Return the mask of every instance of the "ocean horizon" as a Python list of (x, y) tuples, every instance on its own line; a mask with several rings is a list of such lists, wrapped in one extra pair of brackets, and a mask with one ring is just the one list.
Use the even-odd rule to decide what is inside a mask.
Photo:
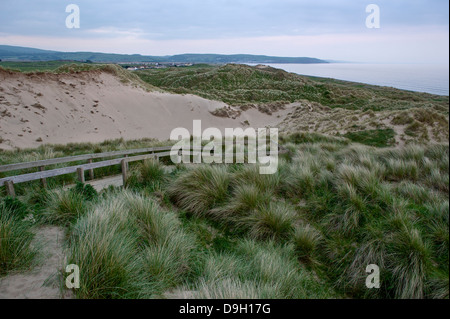
[(265, 64), (275, 68), (279, 68), (289, 72), (296, 73), (302, 75), (322, 77), (389, 87), (418, 92), (422, 92), (440, 95), (449, 95), (449, 65), (441, 64), (374, 64), (352, 63), (328, 63), (326, 64)]

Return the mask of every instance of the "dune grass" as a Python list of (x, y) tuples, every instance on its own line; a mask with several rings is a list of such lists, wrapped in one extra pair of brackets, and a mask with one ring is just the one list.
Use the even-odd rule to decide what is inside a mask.
[[(448, 207), (448, 195), (445, 191), (448, 184), (448, 168), (440, 164), (448, 162), (448, 146), (438, 145), (424, 146), (410, 145), (402, 149), (377, 148), (308, 136), (303, 137), (297, 136), (285, 137), (285, 141), (295, 141), (297, 146), (289, 161), (282, 163), (277, 174), (267, 176), (255, 174), (255, 167), (243, 165), (237, 168), (210, 167), (209, 170), (228, 170), (230, 178), (225, 202), (214, 202), (210, 205), (202, 206), (202, 213), (195, 216), (216, 222), (244, 238), (265, 242), (291, 243), (294, 247), (292, 251), (300, 263), (312, 269), (341, 294), (356, 297), (381, 298), (425, 298), (434, 296), (429, 288), (437, 284), (440, 295), (449, 295), (443, 289), (448, 278)], [(209, 281), (205, 279), (199, 287), (203, 296), (221, 294), (232, 286), (240, 287), (251, 295), (258, 283), (215, 280)], [(382, 268), (383, 290), (369, 290), (365, 288), (365, 267), (373, 262)], [(181, 196), (192, 189), (190, 185), (181, 183), (188, 176), (196, 176), (193, 171), (206, 169), (195, 168), (182, 174), (172, 182), (171, 193)], [(210, 180), (195, 179), (195, 189), (202, 189), (209, 184)], [(175, 198), (174, 203), (182, 209), (190, 208)], [(446, 218), (431, 219), (432, 213)], [(430, 185), (430, 180), (438, 181), (438, 187)]]
[(378, 129), (376, 130), (368, 130), (353, 132), (347, 132), (344, 136), (355, 142), (363, 144), (372, 146), (381, 147), (393, 146), (395, 142), (394, 135), (395, 137), (395, 133), (393, 129)]
[(37, 249), (31, 245), (34, 235), (31, 231), (33, 224), (33, 222), (29, 220), (24, 220), (23, 208), (16, 203), (15, 207), (7, 202), (0, 203), (0, 277), (13, 270), (22, 270), (30, 268), (33, 265), (34, 259), (37, 253)]
[[(280, 160), (278, 172), (272, 175), (260, 175), (257, 166), (247, 164), (221, 165), (174, 166), (169, 170), (161, 162), (147, 161), (131, 167), (129, 183), (124, 189), (109, 189), (98, 194), (81, 183), (69, 191), (51, 190), (38, 193), (33, 185), (19, 201), (4, 198), (1, 223), (18, 226), (17, 238), (27, 238), (30, 229), (19, 217), (11, 224), (9, 211), (14, 208), (18, 217), (32, 215), (44, 223), (57, 224), (67, 228), (68, 264), (79, 264), (81, 272), (81, 288), (74, 291), (78, 298), (386, 298), (448, 298), (449, 254), (448, 145), (408, 145), (403, 148), (380, 148), (353, 143), (346, 138), (323, 136), (318, 134), (299, 133), (280, 137), (281, 143), (291, 151)], [(366, 267), (370, 264), (379, 265), (381, 272), (381, 289), (366, 289)], [(18, 251), (3, 254), (10, 256), (19, 255)]]
[(176, 215), (169, 211), (165, 211), (153, 200), (129, 191), (124, 191), (109, 198), (105, 198), (92, 208), (88, 214), (78, 220), (74, 227), (69, 240), (71, 244), (67, 263), (73, 263), (80, 266), (81, 272), (82, 289), (76, 291), (77, 296), (83, 298), (123, 298), (154, 297), (159, 295), (167, 289), (182, 283), (185, 275), (189, 272), (192, 253), (195, 248), (195, 240), (188, 234), (184, 232)]
[(375, 111), (396, 109), (400, 110), (421, 107), (425, 104), (428, 106), (429, 111), (434, 110), (448, 114), (448, 97), (405, 91), (396, 89), (322, 78), (302, 76), (282, 70), (269, 67), (261, 68), (236, 64), (229, 64), (221, 66), (207, 65), (179, 68), (173, 68), (137, 71), (136, 74), (144, 81), (152, 85), (171, 92), (183, 94), (195, 94), (213, 100), (219, 100), (232, 105), (247, 106), (258, 105), (276, 109), (286, 103), (303, 100), (319, 103), (325, 106), (333, 108), (343, 108), (355, 110), (371, 110)]

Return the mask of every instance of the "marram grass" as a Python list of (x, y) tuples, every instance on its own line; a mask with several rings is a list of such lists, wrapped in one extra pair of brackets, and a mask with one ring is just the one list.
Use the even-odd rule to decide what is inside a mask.
[[(282, 138), (289, 144), (290, 155), (280, 162), (278, 173), (270, 176), (259, 175), (258, 166), (244, 165), (178, 165), (170, 173), (161, 163), (149, 162), (131, 167), (135, 179), (126, 189), (118, 188), (104, 191), (92, 200), (80, 187), (79, 192), (50, 190), (50, 194), (22, 197), (28, 202), (27, 209), (45, 222), (68, 226), (68, 262), (80, 265), (82, 287), (74, 292), (78, 298), (162, 298), (172, 296), (195, 298), (448, 298), (449, 256), (448, 145), (409, 145), (404, 148), (378, 148), (354, 144), (345, 139), (300, 133)], [(381, 288), (370, 290), (365, 286), (366, 266), (373, 263), (380, 267)], [(29, 238), (30, 228), (16, 218), (11, 224), (9, 214), (2, 210), (2, 225), (16, 225), (18, 238)], [(12, 252), (2, 253), (18, 260), (19, 251), (11, 245), (6, 245)], [(96, 145), (84, 146), (71, 145), (81, 152)], [(65, 149), (52, 148), (53, 152), (66, 153)]]

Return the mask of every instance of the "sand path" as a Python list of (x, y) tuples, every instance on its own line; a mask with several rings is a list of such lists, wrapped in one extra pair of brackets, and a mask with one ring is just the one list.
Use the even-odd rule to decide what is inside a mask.
[(23, 273), (10, 274), (0, 280), (0, 299), (49, 299), (72, 298), (70, 291), (62, 291), (60, 287), (60, 281), (58, 277), (58, 273), (64, 260), (64, 255), (62, 245), (64, 236), (64, 232), (61, 228), (54, 226), (42, 226), (37, 229), (34, 244), (42, 245), (41, 254), (43, 262), (37, 267), (30, 271)]

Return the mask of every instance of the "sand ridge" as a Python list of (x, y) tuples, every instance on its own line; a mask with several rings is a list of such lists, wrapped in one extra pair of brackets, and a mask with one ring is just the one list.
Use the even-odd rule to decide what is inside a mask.
[(118, 77), (110, 73), (98, 71), (54, 74), (48, 73), (25, 74), (0, 70), (0, 149), (36, 147), (44, 143), (57, 144), (64, 144), (72, 142), (101, 142), (108, 139), (122, 138), (127, 139), (137, 139), (147, 137), (163, 140), (169, 139), (171, 130), (179, 126), (192, 130), (192, 121), (196, 119), (202, 120), (202, 128), (216, 127), (222, 130), (227, 127), (263, 127), (276, 125), (288, 113), (286, 109), (269, 115), (252, 108), (234, 118), (214, 116), (211, 112), (228, 106), (222, 102), (209, 100), (193, 95), (180, 95), (154, 91), (149, 92), (136, 85), (123, 83)]

